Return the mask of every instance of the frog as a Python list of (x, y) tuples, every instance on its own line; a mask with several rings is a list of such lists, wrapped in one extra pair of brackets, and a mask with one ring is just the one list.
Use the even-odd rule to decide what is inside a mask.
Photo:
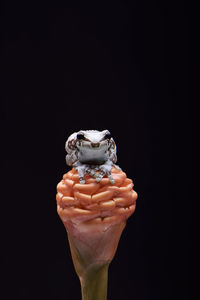
[(93, 177), (94, 177), (97, 182), (101, 181), (103, 177), (107, 176), (111, 184), (116, 183), (111, 173), (113, 167), (121, 171), (121, 168), (116, 164), (117, 160), (117, 150), (115, 142), (108, 129), (102, 131), (96, 130), (81, 130), (70, 135), (67, 140), (65, 144), (65, 149), (67, 153), (66, 157), (66, 161), (67, 165), (72, 167), (78, 172), (79, 180), (80, 184), (85, 184), (85, 175), (88, 174)]

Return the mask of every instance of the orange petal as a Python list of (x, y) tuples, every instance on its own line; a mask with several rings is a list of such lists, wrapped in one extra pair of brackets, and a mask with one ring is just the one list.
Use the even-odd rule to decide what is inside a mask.
[(62, 200), (63, 194), (62, 193), (58, 192), (56, 195), (56, 200), (59, 205), (61, 198)]
[(99, 185), (97, 183), (81, 184), (77, 184), (79, 183), (75, 184), (73, 188), (74, 190), (78, 190), (80, 192), (87, 193), (85, 194), (90, 194), (90, 195), (94, 193), (99, 189)]
[(133, 185), (133, 181), (131, 180), (132, 179), (126, 178), (123, 183), (122, 186), (125, 186), (132, 183)]
[(103, 201), (112, 199), (113, 192), (108, 190), (109, 191), (103, 191), (105, 192), (98, 193), (94, 195), (92, 195), (92, 201), (95, 202)]
[(63, 206), (73, 206), (78, 202), (73, 198), (75, 197), (69, 197), (67, 196), (66, 198), (66, 196), (62, 198), (61, 203)]
[(104, 186), (104, 185), (109, 184), (110, 184), (110, 182), (109, 178), (105, 177), (103, 177), (100, 182), (100, 184)]
[(70, 179), (65, 179), (65, 182), (71, 189), (74, 184), (74, 181)]
[(98, 211), (99, 209), (99, 205), (96, 203), (92, 203), (94, 204), (90, 204), (86, 206), (85, 205), (85, 209), (91, 210), (95, 210)]
[(133, 183), (131, 183), (125, 186), (119, 187), (119, 190), (118, 190), (120, 193), (132, 190), (133, 186)]
[(64, 175), (63, 177), (64, 181), (66, 179), (72, 179), (72, 177), (74, 173), (71, 171), (73, 170), (70, 171), (65, 174)]
[(74, 192), (75, 199), (78, 199), (81, 203), (86, 204), (86, 205), (91, 203), (91, 195), (84, 194), (79, 192)]
[(62, 208), (58, 210), (59, 215), (60, 215), (63, 222), (66, 222), (68, 220), (73, 220), (73, 222), (82, 222), (87, 221), (99, 216), (99, 212), (97, 211), (91, 211), (83, 209), (77, 208), (68, 207), (63, 209)]
[(108, 200), (110, 201), (103, 201), (99, 203), (99, 207), (102, 209), (106, 209), (111, 210), (115, 208), (115, 202), (112, 200)]
[(66, 195), (70, 194), (70, 192), (69, 188), (65, 183), (63, 180), (59, 183), (58, 183), (57, 187), (57, 191), (63, 193), (68, 194)]
[(115, 185), (119, 186), (123, 184), (123, 183), (126, 178), (126, 174), (124, 173), (118, 174), (120, 173), (115, 173), (112, 175), (115, 181)]
[(79, 182), (79, 178), (78, 173), (74, 173), (76, 174), (73, 174), (72, 179), (74, 182)]

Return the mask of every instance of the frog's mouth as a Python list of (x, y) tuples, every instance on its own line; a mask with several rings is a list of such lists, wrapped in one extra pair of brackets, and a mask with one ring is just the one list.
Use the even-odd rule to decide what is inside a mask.
[(97, 143), (91, 143), (91, 147), (94, 148), (99, 148), (100, 144), (99, 142)]

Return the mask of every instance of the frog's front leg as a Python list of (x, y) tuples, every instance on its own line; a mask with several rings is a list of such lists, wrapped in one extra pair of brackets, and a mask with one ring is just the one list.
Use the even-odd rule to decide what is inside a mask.
[(106, 175), (107, 175), (111, 184), (114, 184), (115, 182), (115, 181), (111, 174), (112, 169), (113, 165), (113, 161), (112, 163), (109, 159), (107, 162), (99, 166), (100, 173), (97, 173), (95, 177), (97, 182), (101, 181), (102, 178)]
[(78, 172), (79, 180), (80, 183), (83, 184), (85, 183), (84, 175), (86, 174), (87, 169), (87, 165), (83, 164), (81, 164), (78, 160), (73, 166), (76, 171)]
[(93, 165), (92, 166), (88, 165), (87, 164), (86, 172), (91, 176), (95, 178), (96, 178), (96, 174), (98, 173), (96, 173), (98, 169), (98, 167)]

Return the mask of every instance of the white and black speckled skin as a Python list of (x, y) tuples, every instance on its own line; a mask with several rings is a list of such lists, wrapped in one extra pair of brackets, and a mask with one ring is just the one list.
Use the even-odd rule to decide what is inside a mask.
[(70, 135), (66, 142), (65, 146), (66, 152), (67, 150), (66, 161), (67, 165), (74, 167), (78, 171), (80, 183), (85, 183), (84, 176), (86, 173), (96, 178), (97, 181), (101, 181), (104, 176), (108, 176), (111, 183), (114, 183), (114, 180), (111, 175), (111, 171), (113, 166), (120, 168), (114, 164), (117, 162), (116, 147), (115, 143), (108, 130), (99, 131), (95, 130), (81, 130), (78, 132), (76, 132)]

